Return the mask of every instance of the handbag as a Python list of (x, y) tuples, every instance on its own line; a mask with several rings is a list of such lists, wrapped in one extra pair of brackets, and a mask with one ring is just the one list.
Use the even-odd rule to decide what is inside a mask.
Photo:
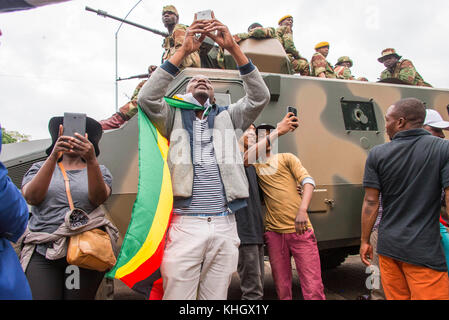
[[(116, 264), (116, 259), (108, 233), (98, 228), (96, 228), (72, 236), (70, 237), (67, 249), (67, 254), (66, 258), (68, 263), (82, 268), (99, 271), (103, 272), (112, 268)], [(80, 213), (87, 217), (87, 214), (82, 210), (74, 207), (74, 205), (70, 190), (69, 180), (61, 161), (58, 164), (63, 174), (67, 196), (71, 212), (76, 216), (80, 216)]]

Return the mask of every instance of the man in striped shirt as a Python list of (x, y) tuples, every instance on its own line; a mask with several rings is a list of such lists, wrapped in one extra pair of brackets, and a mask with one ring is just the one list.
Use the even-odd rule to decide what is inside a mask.
[[(248, 184), (236, 135), (237, 129), (242, 133), (253, 123), (270, 99), (269, 91), (256, 67), (250, 62), (240, 49), (226, 26), (213, 17), (212, 20), (194, 21), (187, 31), (184, 43), (169, 60), (154, 72), (139, 94), (138, 101), (139, 105), (163, 136), (170, 140), (170, 147), (167, 161), (170, 169), (174, 198), (174, 213), (161, 266), (164, 290), (164, 299), (175, 300), (225, 300), (232, 275), (237, 270), (239, 239), (233, 212), (246, 206), (248, 195)], [(215, 106), (214, 89), (211, 81), (206, 77), (200, 75), (196, 76), (188, 83), (185, 95), (177, 97), (187, 103), (201, 109), (196, 111), (171, 107), (164, 98), (169, 86), (179, 71), (179, 67), (185, 57), (199, 48), (206, 35), (231, 54), (239, 67), (241, 79), (245, 85), (246, 96), (228, 107)]]

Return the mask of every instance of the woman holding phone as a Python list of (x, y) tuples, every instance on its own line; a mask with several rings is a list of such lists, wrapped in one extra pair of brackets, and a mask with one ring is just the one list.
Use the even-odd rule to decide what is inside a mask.
[[(97, 157), (99, 153), (98, 143), (102, 135), (101, 125), (93, 119), (86, 117), (85, 122), (86, 132), (84, 136), (77, 133), (72, 136), (64, 136), (63, 117), (53, 117), (49, 123), (49, 129), (52, 139), (52, 144), (46, 151), (48, 157), (46, 161), (34, 163), (25, 175), (22, 182), (22, 192), (31, 209), (32, 215), (29, 222), (29, 234), (42, 233), (52, 235), (64, 222), (67, 214), (70, 210), (63, 173), (65, 170), (69, 181), (70, 191), (75, 207), (81, 209), (89, 215), (95, 209), (105, 202), (111, 194), (112, 176), (108, 169), (97, 162)], [(94, 299), (97, 290), (104, 276), (103, 272), (79, 268), (79, 277), (68, 280), (68, 276), (77, 276), (74, 272), (70, 272), (66, 258), (66, 248), (55, 253), (59, 241), (45, 242), (40, 241), (36, 243), (30, 243), (35, 247), (27, 257), (23, 250), (21, 256), (21, 261), (24, 268), (32, 291), (33, 299), (42, 300), (62, 300), (81, 299), (85, 300)], [(103, 226), (107, 229), (111, 227), (110, 221), (103, 217), (104, 221)], [(24, 242), (29, 246), (26, 236)]]

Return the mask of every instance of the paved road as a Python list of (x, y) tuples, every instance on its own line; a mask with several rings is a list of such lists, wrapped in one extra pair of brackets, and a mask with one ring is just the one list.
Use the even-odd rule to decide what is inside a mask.
[[(325, 288), (325, 295), (328, 300), (356, 300), (359, 295), (366, 294), (365, 281), (368, 275), (365, 272), (365, 266), (360, 262), (360, 258), (357, 254), (356, 256), (349, 256), (342, 265), (332, 270), (327, 271), (322, 274), (323, 281)], [(144, 298), (140, 295), (135, 293), (119, 281), (115, 281), (114, 299), (127, 300), (140, 300)], [(265, 262), (265, 300), (276, 300), (277, 297), (272, 278), (269, 262)], [(234, 274), (229, 291), (228, 300), (239, 300), (241, 295), (238, 276)], [(293, 300), (302, 299), (300, 291), (299, 281), (295, 269), (293, 275)]]

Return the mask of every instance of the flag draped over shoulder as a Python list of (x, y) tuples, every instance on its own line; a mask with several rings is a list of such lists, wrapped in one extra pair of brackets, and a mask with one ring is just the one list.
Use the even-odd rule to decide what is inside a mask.
[[(120, 279), (130, 288), (144, 295), (146, 299), (159, 300), (163, 298), (163, 288), (160, 267), (165, 246), (165, 237), (171, 220), (173, 205), (173, 194), (170, 174), (167, 163), (169, 143), (158, 131), (139, 106), (138, 116), (139, 120), (139, 169), (138, 192), (133, 208), (130, 222), (116, 264), (111, 271), (107, 273), (106, 277)], [(171, 107), (192, 110), (202, 110), (206, 108), (182, 100), (182, 96), (171, 98), (165, 96), (165, 100)]]
[(160, 269), (165, 243), (165, 236), (170, 222), (173, 205), (173, 197), (170, 173), (166, 162), (169, 148), (168, 141), (162, 136), (139, 107), (139, 176), (137, 197), (132, 211), (131, 220), (116, 264), (106, 277), (119, 279), (132, 289), (145, 295), (146, 299), (157, 300), (162, 298), (163, 294), (162, 281)]

